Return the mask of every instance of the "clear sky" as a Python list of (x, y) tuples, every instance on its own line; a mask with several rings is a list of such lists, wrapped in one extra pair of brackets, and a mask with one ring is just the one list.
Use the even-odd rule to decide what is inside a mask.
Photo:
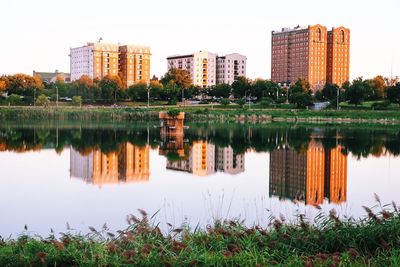
[(69, 72), (69, 48), (79, 46), (102, 37), (104, 42), (127, 43), (151, 46), (152, 54), (151, 73), (160, 76), (166, 72), (166, 57), (175, 54), (190, 53), (201, 50), (224, 54), (235, 52), (242, 53), (248, 57), (248, 77), (253, 78), (270, 78), (270, 47), (272, 30), (300, 25), (322, 24), (329, 28), (343, 25), (351, 29), (351, 78), (362, 76), (369, 78), (379, 74), (386, 76), (400, 76), (400, 0), (365, 0), (361, 1), (341, 0), (330, 1), (312, 0), (281, 0), (277, 1), (259, 0), (206, 0), (198, 1), (176, 0), (100, 0), (94, 1), (66, 0), (13, 0), (2, 2), (0, 8), (0, 74), (26, 73), (31, 75), (33, 70), (40, 71), (52, 71), (57, 70)]

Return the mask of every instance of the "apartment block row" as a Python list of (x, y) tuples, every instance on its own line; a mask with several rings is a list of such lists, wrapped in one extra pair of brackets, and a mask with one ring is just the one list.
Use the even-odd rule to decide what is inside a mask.
[(344, 27), (332, 28), (329, 32), (325, 26), (319, 24), (306, 27), (284, 28), (279, 31), (272, 31), (271, 68), (271, 77), (272, 81), (283, 84), (290, 84), (297, 81), (300, 77), (309, 81), (313, 91), (321, 90), (326, 83), (333, 83), (340, 86), (345, 82), (349, 80), (350, 48), (350, 30)]
[(247, 60), (246, 56), (235, 53), (222, 56), (218, 56), (217, 54), (204, 51), (200, 51), (187, 55), (175, 55), (167, 58), (168, 66), (168, 70), (175, 68), (176, 69), (187, 70), (190, 74), (194, 85), (199, 86), (204, 88), (218, 84), (231, 84), (240, 76), (246, 76), (246, 64)]
[(70, 69), (71, 81), (77, 80), (84, 75), (86, 75), (93, 79), (97, 78), (101, 79), (108, 75), (115, 76), (120, 76), (125, 87), (141, 82), (149, 83), (150, 77), (150, 48), (145, 46), (127, 45), (112, 44), (108, 43), (97, 42), (95, 43), (88, 43), (84, 46), (70, 49)]

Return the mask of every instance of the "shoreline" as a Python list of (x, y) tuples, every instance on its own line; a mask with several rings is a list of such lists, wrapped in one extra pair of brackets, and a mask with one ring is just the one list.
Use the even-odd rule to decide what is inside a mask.
[(116, 108), (110, 107), (52, 107), (48, 108), (38, 107), (0, 107), (0, 122), (5, 121), (28, 120), (32, 121), (49, 120), (69, 120), (73, 121), (77, 120), (90, 121), (126, 122), (135, 121), (158, 121), (158, 112), (164, 110), (178, 109), (185, 112), (186, 122), (215, 122), (238, 123), (282, 123), (335, 124), (369, 124), (392, 125), (400, 124), (400, 112), (396, 111), (378, 111), (342, 110), (338, 111), (334, 110), (315, 111), (311, 110), (262, 109), (226, 109), (203, 107), (182, 107), (168, 106), (162, 107), (140, 108), (120, 107)]

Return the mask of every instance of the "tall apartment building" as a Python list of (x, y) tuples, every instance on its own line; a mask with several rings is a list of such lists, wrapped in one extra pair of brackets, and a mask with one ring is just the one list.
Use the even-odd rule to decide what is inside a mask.
[(110, 44), (98, 42), (94, 43), (88, 43), (84, 46), (70, 49), (70, 65), (71, 81), (78, 80), (81, 76), (86, 75), (93, 79), (96, 78), (101, 79), (108, 75), (114, 76), (119, 75), (126, 87), (139, 82), (149, 82), (150, 78), (150, 48), (141, 46)]
[(280, 31), (273, 31), (271, 40), (271, 77), (272, 81), (284, 84), (288, 84), (296, 82), (299, 78), (303, 78), (309, 81), (313, 91), (321, 90), (327, 82), (336, 83), (340, 86), (349, 79), (349, 66), (350, 30), (342, 27), (329, 31), (323, 26), (318, 24), (306, 27), (284, 28)]
[(326, 150), (322, 145), (313, 141), (309, 145), (307, 151), (302, 153), (295, 150), (287, 146), (278, 149), (270, 153), (270, 175), (269, 192), (270, 196), (279, 196), (280, 198), (303, 201), (307, 204), (318, 205), (323, 203), (325, 197), (331, 202), (339, 204), (346, 201), (347, 187), (347, 155), (342, 154), (340, 145), (333, 149)]
[(216, 162), (216, 168), (218, 171), (222, 171), (222, 172), (234, 175), (234, 174), (238, 174), (245, 171), (245, 155), (243, 154), (239, 154), (234, 152), (232, 147), (230, 146), (228, 147), (217, 147), (216, 150), (216, 154), (215, 158)]
[(237, 53), (232, 53), (234, 54), (230, 54), (223, 56), (217, 57), (217, 71), (216, 69), (217, 84), (231, 84), (240, 76), (246, 77), (246, 64), (247, 58), (244, 56)]
[(246, 57), (237, 53), (219, 57), (217, 54), (204, 51), (200, 51), (195, 53), (187, 55), (178, 55), (167, 57), (168, 66), (168, 70), (173, 68), (187, 70), (190, 74), (192, 79), (193, 85), (199, 86), (204, 88), (218, 84), (225, 83), (231, 84), (240, 76), (246, 76)]
[(328, 33), (328, 37), (327, 60), (327, 82), (341, 86), (344, 82), (349, 81), (350, 55), (350, 30), (343, 27), (333, 28)]
[(120, 76), (122, 80), (125, 87), (128, 87), (136, 83), (146, 83), (150, 81), (150, 56), (151, 56), (149, 47), (145, 47), (130, 45), (124, 45), (119, 47), (119, 66)]

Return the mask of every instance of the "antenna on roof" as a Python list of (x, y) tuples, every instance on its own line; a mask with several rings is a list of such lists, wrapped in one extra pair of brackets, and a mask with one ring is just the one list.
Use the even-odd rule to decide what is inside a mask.
[(98, 40), (99, 43), (104, 40), (103, 39), (101, 36)]

